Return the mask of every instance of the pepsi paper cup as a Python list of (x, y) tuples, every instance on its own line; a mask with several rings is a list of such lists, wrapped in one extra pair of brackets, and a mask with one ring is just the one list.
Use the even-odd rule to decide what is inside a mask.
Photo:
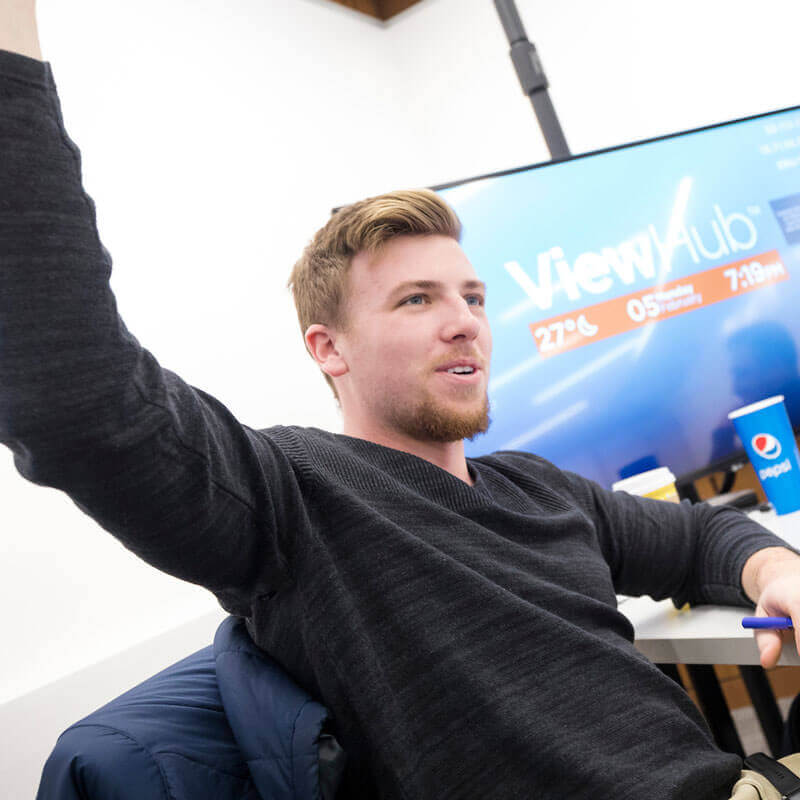
[(735, 426), (766, 495), (779, 515), (800, 510), (800, 456), (781, 394), (741, 408), (727, 414)]

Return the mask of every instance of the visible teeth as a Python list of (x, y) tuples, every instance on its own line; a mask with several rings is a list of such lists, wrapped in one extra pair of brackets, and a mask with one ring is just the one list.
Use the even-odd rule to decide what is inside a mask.
[(467, 366), (458, 366), (460, 367), (449, 368), (447, 371), (450, 373), (471, 373), (475, 370), (471, 367)]

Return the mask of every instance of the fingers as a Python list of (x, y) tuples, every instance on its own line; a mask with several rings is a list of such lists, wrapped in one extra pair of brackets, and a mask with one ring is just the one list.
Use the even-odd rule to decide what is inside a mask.
[[(761, 666), (765, 669), (771, 669), (776, 665), (780, 657), (783, 641), (780, 631), (764, 629), (755, 632), (756, 643), (759, 650)], [(758, 616), (764, 616), (763, 613)]]
[[(796, 635), (800, 643), (800, 630), (772, 629), (761, 629), (755, 632), (756, 643), (759, 650), (761, 666), (765, 669), (770, 669), (776, 666), (781, 654), (784, 641), (794, 641)], [(771, 603), (768, 598), (762, 596), (761, 600), (767, 602), (760, 602), (755, 611), (755, 616), (789, 616), (787, 610)]]

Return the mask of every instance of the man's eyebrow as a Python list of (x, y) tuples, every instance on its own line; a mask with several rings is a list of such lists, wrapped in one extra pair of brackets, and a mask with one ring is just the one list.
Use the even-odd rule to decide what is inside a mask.
[[(434, 290), (441, 289), (443, 285), (441, 282), (428, 280), (405, 281), (393, 288), (389, 296), (394, 296), (402, 292), (412, 289), (421, 289)], [(480, 289), (486, 294), (486, 286), (484, 282), (476, 280), (466, 280), (461, 285), (462, 290)]]

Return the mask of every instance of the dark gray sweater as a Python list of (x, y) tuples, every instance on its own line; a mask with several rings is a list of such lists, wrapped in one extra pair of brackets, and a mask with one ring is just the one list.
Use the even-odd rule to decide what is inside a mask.
[(246, 617), (252, 637), (334, 713), (339, 739), (351, 756), (350, 795), (413, 800), (579, 798), (723, 800), (740, 771), (740, 759), (716, 750), (702, 719), (686, 694), (635, 650), (631, 625), (616, 607), (615, 592), (701, 603), (749, 604), (739, 584), (744, 560), (761, 547), (783, 543), (736, 511), (665, 503), (615, 494), (528, 453), (505, 452), (468, 460), (474, 487), (416, 456), (354, 438), (296, 426), (254, 430), (238, 422), (220, 402), (167, 370), (125, 329), (109, 286), (111, 260), (98, 238), (93, 203), (82, 190), (79, 152), (65, 133), (49, 64), (0, 51), (0, 442), (11, 448), (19, 473), (35, 483), (63, 490), (105, 529), (155, 567), (211, 589), (229, 612)]

